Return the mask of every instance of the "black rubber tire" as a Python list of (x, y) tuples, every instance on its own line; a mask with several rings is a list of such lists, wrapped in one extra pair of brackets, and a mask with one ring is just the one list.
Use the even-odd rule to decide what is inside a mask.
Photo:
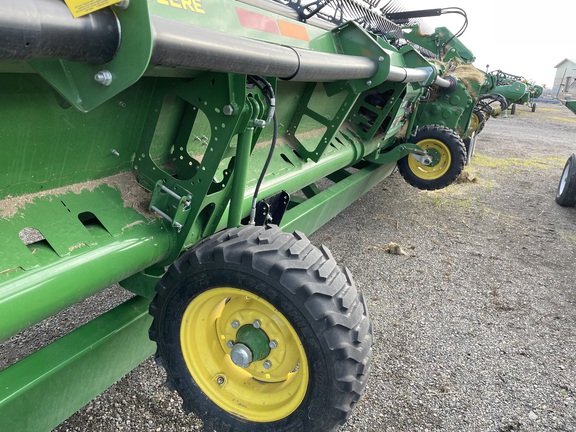
[(536, 110), (536, 105), (537, 107), (536, 103), (532, 103), (531, 110), (533, 112), (537, 111)]
[(555, 199), (558, 204), (565, 207), (572, 207), (576, 206), (576, 153), (573, 153), (568, 159), (563, 170), (558, 186)]
[(465, 165), (466, 159), (466, 149), (463, 141), (454, 131), (444, 126), (436, 125), (428, 125), (419, 128), (416, 134), (412, 135), (409, 142), (417, 144), (421, 143), (427, 140), (433, 140), (441, 142), (446, 146), (450, 154), (451, 162), (446, 172), (437, 178), (429, 179), (423, 178), (409, 166), (409, 158), (413, 156), (408, 155), (398, 161), (397, 165), (400, 173), (405, 180), (414, 187), (425, 190), (435, 190), (443, 188), (453, 183), (460, 175)]
[[(172, 265), (157, 285), (157, 293), (150, 306), (150, 312), (154, 319), (150, 329), (150, 338), (157, 343), (157, 358), (167, 371), (168, 381), (179, 393), (187, 412), (193, 412), (202, 419), (206, 430), (229, 431), (332, 431), (345, 422), (364, 391), (370, 367), (372, 330), (363, 296), (357, 292), (349, 270), (339, 267), (326, 247), (314, 247), (302, 233), (287, 234), (277, 227), (246, 226), (227, 230), (209, 237), (188, 251)], [(208, 398), (192, 378), (183, 357), (179, 336), (183, 312), (195, 297), (214, 288), (222, 286), (240, 288), (254, 293), (272, 305), (288, 320), (299, 337), (307, 357), (310, 370), (307, 393), (296, 410), (286, 417), (272, 422), (253, 422), (242, 419), (221, 408)]]
[(512, 104), (510, 108), (510, 113), (511, 115), (515, 115), (516, 111), (516, 104)]
[(478, 120), (479, 126), (478, 131), (477, 129), (476, 135), (480, 134), (484, 128), (486, 121), (485, 114), (480, 110), (474, 110), (474, 114), (475, 114)]

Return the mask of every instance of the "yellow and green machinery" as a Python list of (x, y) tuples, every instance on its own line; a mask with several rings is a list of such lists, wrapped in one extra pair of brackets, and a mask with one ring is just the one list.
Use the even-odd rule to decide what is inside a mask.
[(5, 340), (117, 282), (134, 297), (0, 372), (0, 431), (48, 431), (154, 353), (188, 410), (196, 412), (209, 430), (260, 431), (329, 431), (344, 423), (364, 391), (370, 368), (372, 333), (366, 305), (348, 270), (338, 265), (326, 247), (312, 245), (307, 237), (398, 168), (407, 181), (421, 189), (439, 189), (454, 182), (468, 158), (464, 140), (482, 123), (471, 119), (487, 85), (484, 78), (469, 80), (457, 74), (456, 54), (470, 64), (469, 51), (452, 37), (451, 59), (439, 56), (407, 39), (404, 31), (373, 4), (352, 0), (307, 4), (261, 0), (134, 0), (130, 1), (56, 0), (0, 0), (0, 144), (3, 150), (0, 165), (0, 340)]
[[(415, 46), (434, 63), (442, 65), (445, 74), (458, 79), (466, 90), (449, 94), (430, 91), (420, 105), (417, 116), (419, 125), (445, 123), (459, 135), (465, 144), (466, 152), (466, 164), (469, 164), (474, 152), (477, 137), (489, 118), (497, 116), (508, 107), (508, 100), (500, 93), (504, 88), (498, 86), (498, 77), (483, 72), (473, 65), (475, 58), (473, 54), (458, 38), (467, 28), (468, 20), (465, 11), (458, 7), (386, 13), (386, 17), (401, 25), (402, 35), (398, 43), (407, 43)], [(436, 27), (433, 32), (424, 33), (419, 22), (412, 22), (414, 18), (431, 17), (438, 17), (444, 14), (460, 14), (463, 18), (463, 24), (459, 32), (453, 33), (446, 27)], [(388, 35), (389, 40), (396, 41), (394, 33)]]
[(530, 82), (523, 77), (514, 75), (498, 70), (489, 73), (496, 77), (496, 82), (497, 82), (495, 91), (505, 97), (510, 109), (511, 115), (515, 114), (517, 104), (529, 106), (532, 112), (535, 112), (537, 104), (534, 100), (542, 95), (544, 88), (541, 86)]

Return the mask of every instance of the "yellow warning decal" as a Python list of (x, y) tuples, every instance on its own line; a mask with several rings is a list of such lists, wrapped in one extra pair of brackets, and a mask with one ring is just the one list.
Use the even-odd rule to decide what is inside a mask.
[(118, 3), (118, 0), (65, 0), (65, 2), (72, 14), (75, 18), (80, 17), (104, 8), (112, 5)]

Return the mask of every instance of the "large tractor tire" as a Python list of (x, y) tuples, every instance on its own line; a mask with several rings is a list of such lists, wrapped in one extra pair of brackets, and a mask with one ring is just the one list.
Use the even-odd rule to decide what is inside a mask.
[(516, 105), (517, 104), (513, 103), (510, 108), (510, 113), (511, 115), (515, 115), (516, 111)]
[(345, 422), (364, 390), (370, 366), (372, 331), (363, 297), (358, 294), (348, 270), (339, 267), (326, 247), (317, 248), (301, 233), (288, 234), (276, 227), (245, 226), (215, 234), (192, 248), (173, 264), (158, 284), (156, 296), (149, 307), (153, 319), (149, 337), (157, 343), (157, 358), (167, 371), (168, 381), (182, 397), (184, 408), (202, 418), (206, 431), (332, 431)]
[(565, 165), (557, 190), (556, 197), (556, 201), (559, 205), (567, 207), (572, 207), (576, 206), (576, 153), (569, 157)]
[(470, 121), (470, 126), (468, 127), (476, 129), (476, 135), (478, 135), (483, 129), (486, 123), (486, 119), (485, 115), (482, 111), (478, 109), (479, 110), (474, 110)]
[(453, 131), (447, 127), (436, 125), (428, 125), (418, 129), (417, 133), (411, 137), (410, 142), (416, 144), (430, 155), (433, 160), (431, 164), (425, 165), (412, 155), (408, 155), (398, 161), (398, 170), (408, 183), (420, 189), (429, 190), (441, 189), (453, 183), (460, 176), (466, 161), (466, 148), (460, 137)]

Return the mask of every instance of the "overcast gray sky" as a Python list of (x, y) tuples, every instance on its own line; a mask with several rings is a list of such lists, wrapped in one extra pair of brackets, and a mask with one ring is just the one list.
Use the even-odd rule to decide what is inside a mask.
[[(477, 56), (474, 64), (478, 69), (485, 70), (488, 63), (490, 71), (499, 69), (511, 74), (522, 76), (540, 85), (545, 84), (548, 88), (552, 87), (556, 71), (555, 66), (565, 58), (576, 59), (576, 2), (572, 0), (549, 0), (542, 2), (531, 2), (515, 0), (473, 0), (469, 1), (455, 0), (400, 0), (407, 10), (411, 10), (455, 7), (459, 7), (465, 10), (468, 16), (468, 28), (459, 39)], [(449, 14), (425, 19), (426, 23), (434, 27), (444, 26), (455, 34), (464, 22), (460, 15)]]

